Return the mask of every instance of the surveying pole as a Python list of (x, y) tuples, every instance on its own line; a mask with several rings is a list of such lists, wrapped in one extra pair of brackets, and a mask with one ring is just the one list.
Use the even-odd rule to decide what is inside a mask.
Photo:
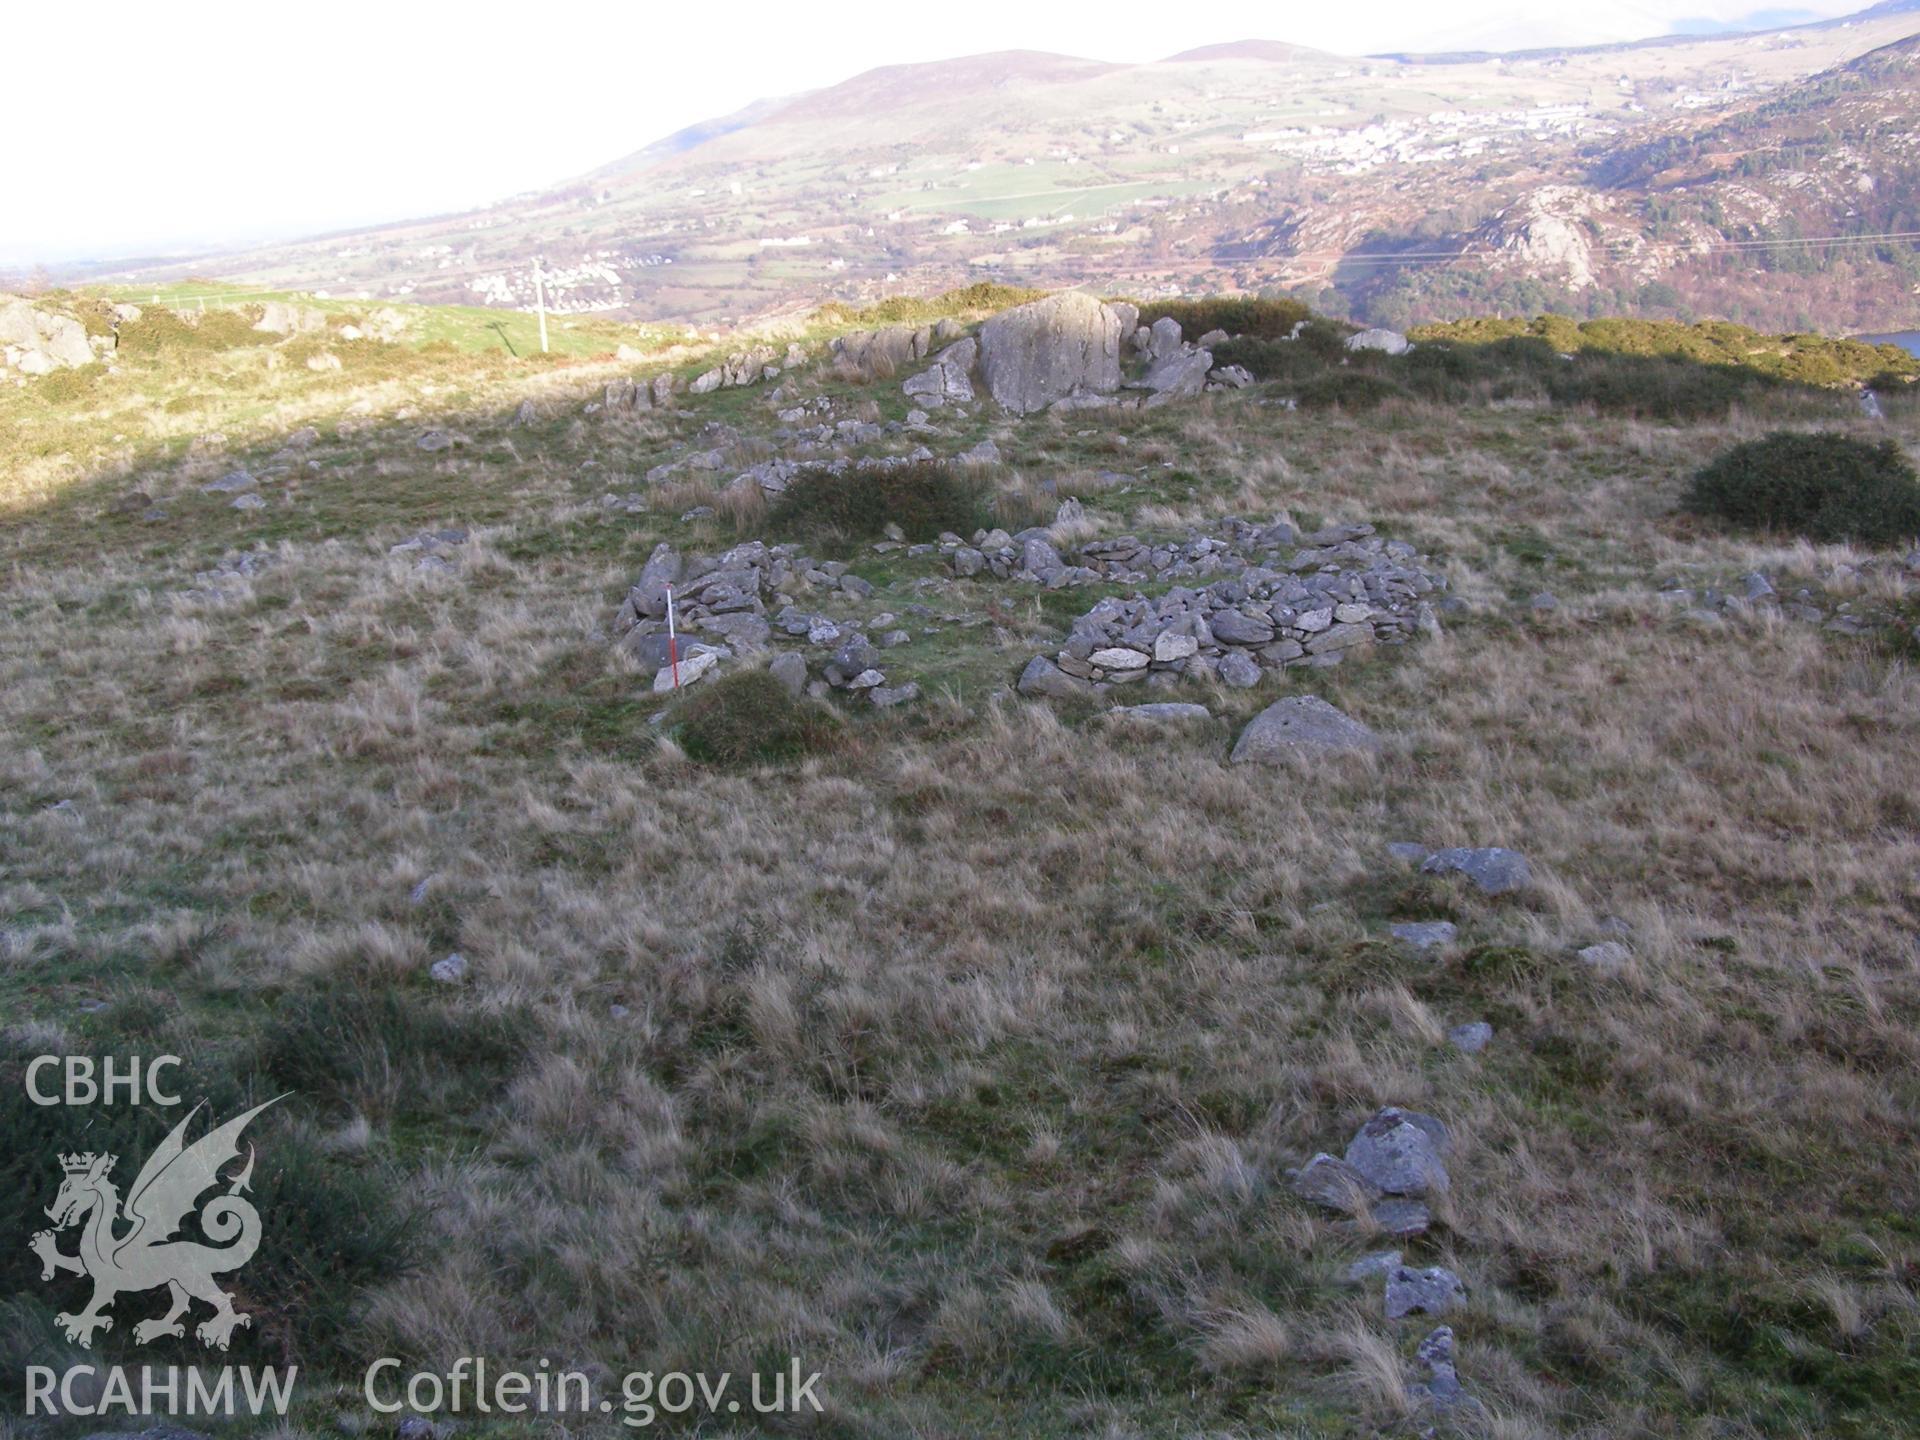
[(533, 275), (536, 293), (536, 306), (538, 318), (540, 346), (542, 353), (548, 352), (548, 339), (541, 256), (535, 255), (533, 263)]

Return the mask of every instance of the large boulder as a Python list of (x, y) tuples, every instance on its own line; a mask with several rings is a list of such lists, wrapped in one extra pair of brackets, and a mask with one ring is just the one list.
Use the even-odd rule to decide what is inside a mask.
[(1381, 746), (1379, 736), (1317, 696), (1300, 696), (1279, 700), (1251, 720), (1239, 736), (1230, 755), (1231, 763), (1277, 763), (1289, 755), (1335, 752), (1373, 752)]
[(931, 330), (919, 331), (903, 326), (894, 326), (870, 331), (855, 332), (835, 339), (828, 347), (834, 355), (869, 373), (891, 373), (924, 357), (932, 336)]
[(1345, 347), (1349, 352), (1378, 351), (1393, 356), (1403, 355), (1413, 347), (1404, 334), (1385, 328), (1371, 328), (1352, 335), (1345, 341)]
[(84, 327), (72, 318), (40, 310), (20, 298), (4, 297), (0, 299), (0, 352), (11, 363), (26, 373), (43, 374), (57, 368), (82, 366), (92, 362), (95, 357)]
[(1081, 292), (1063, 292), (1001, 313), (986, 321), (980, 332), (981, 368), (989, 394), (1004, 408), (1016, 414), (1034, 413), (1075, 392), (1110, 393), (1120, 385), (1121, 316), (1111, 307)]

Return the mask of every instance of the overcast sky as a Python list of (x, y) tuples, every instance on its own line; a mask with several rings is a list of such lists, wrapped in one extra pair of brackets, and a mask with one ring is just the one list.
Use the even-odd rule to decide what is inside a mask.
[[(559, 0), (506, 8), (350, 0), (321, 5), (106, 0), (88, 8), (22, 3), (0, 25), (7, 52), (6, 108), (12, 123), (0, 160), (0, 263), (19, 264), (229, 245), (467, 208), (589, 170), (694, 121), (729, 112), (754, 99), (829, 85), (874, 66), (1009, 48), (1047, 49), (1117, 61), (1145, 61), (1204, 44), (1248, 38), (1289, 41), (1341, 52), (1606, 42), (1669, 33), (1692, 20), (1732, 20), (1757, 11), (1755, 0), (1597, 0), (1572, 8), (1493, 0), (1375, 0), (1367, 6), (1287, 3), (1232, 8), (1107, 0), (1099, 5), (973, 0), (959, 7), (890, 0), (832, 0), (823, 4), (595, 3)], [(1822, 18), (1862, 8), (1871, 0), (1785, 0), (1789, 13)]]

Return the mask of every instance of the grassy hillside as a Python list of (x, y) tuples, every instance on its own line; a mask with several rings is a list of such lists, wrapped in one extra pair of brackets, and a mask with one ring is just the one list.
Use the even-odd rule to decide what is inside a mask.
[[(27, 1254), (75, 1122), (23, 1103), (20, 1068), (39, 1052), (183, 1054), (183, 1090), (220, 1112), (291, 1090), (256, 1126), (263, 1241), (232, 1359), (302, 1364), (299, 1433), (384, 1431), (358, 1396), (367, 1358), (628, 1370), (822, 1370), (821, 1436), (1360, 1436), (1448, 1426), (1407, 1398), (1426, 1317), (1395, 1322), (1341, 1271), (1388, 1241), (1293, 1195), (1286, 1174), (1390, 1103), (1441, 1117), (1457, 1145), (1434, 1230), (1395, 1249), (1464, 1277), (1458, 1373), (1496, 1435), (1882, 1436), (1920, 1433), (1920, 1083), (1920, 804), (1920, 580), (1904, 553), (1730, 532), (1679, 508), (1693, 473), (1734, 444), (1784, 428), (1920, 446), (1920, 396), (1891, 388), (1871, 421), (1853, 385), (1898, 358), (1773, 338), (1714, 357), (1609, 351), (1600, 336), (1465, 334), (1343, 366), (1339, 326), (1235, 342), (1267, 379), (1176, 405), (1008, 420), (983, 403), (908, 431), (902, 390), (819, 359), (828, 331), (974, 309), (992, 296), (803, 322), (814, 359), (779, 380), (632, 417), (587, 412), (613, 378), (709, 363), (679, 335), (582, 326), (547, 360), (486, 340), (497, 313), (419, 311), (397, 342), (258, 334), (252, 310), (176, 317), (148, 296), (115, 362), (0, 392), (0, 1291), (5, 1384), (27, 1363), (199, 1357), (199, 1350), (131, 1344), (132, 1313), (83, 1358), (51, 1323), (81, 1293)], [(1056, 536), (1178, 538), (1226, 519), (1364, 522), (1432, 557), (1448, 585), (1442, 635), (1243, 689), (1188, 685), (1212, 719), (1153, 731), (1011, 693), (1012, 679), (1106, 591), (955, 577), (941, 555), (857, 546), (844, 556), (873, 593), (820, 592), (806, 606), (910, 636), (885, 663), (924, 694), (899, 710), (844, 706), (834, 742), (766, 764), (703, 762), (674, 736), (686, 716), (612, 640), (616, 609), (659, 541), (707, 554), (767, 533), (765, 499), (733, 477), (795, 445), (782, 408), (883, 427), (844, 449), (869, 457), (997, 443), (988, 504), (1011, 531), (1077, 496), (1086, 515)], [(1241, 724), (1277, 698), (1318, 694), (1382, 735), (1381, 752), (1265, 768), (1224, 763)], [(1395, 842), (1517, 848), (1537, 882), (1499, 898), (1393, 858)], [(152, 1112), (98, 1112), (87, 1144), (140, 1156), (166, 1126)], [(1445, 918), (1458, 937), (1430, 954), (1395, 941), (1391, 924)], [(1769, 375), (1782, 348), (1834, 360), (1836, 374)], [(761, 1434), (741, 1418), (660, 1420), (671, 1433)], [(1783, 603), (1713, 604), (1761, 572)], [(244, 465), (261, 508), (203, 488)], [(1495, 1031), (1478, 1055), (1446, 1039), (1474, 1019)], [(1604, 940), (1627, 947), (1606, 969), (1576, 955)]]

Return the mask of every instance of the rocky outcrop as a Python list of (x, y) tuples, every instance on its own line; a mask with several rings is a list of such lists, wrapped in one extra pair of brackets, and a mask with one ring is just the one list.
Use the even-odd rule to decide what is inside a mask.
[(1032, 414), (1074, 394), (1112, 394), (1120, 385), (1121, 314), (1095, 298), (1079, 292), (1064, 292), (999, 313), (985, 322), (980, 333), (980, 364), (986, 387), (998, 405), (1015, 414)]
[(24, 299), (0, 296), (0, 365), (31, 375), (47, 374), (56, 369), (83, 366), (95, 360), (95, 352), (84, 327), (72, 318), (36, 308)]
[(979, 343), (969, 337), (957, 341), (938, 352), (931, 367), (908, 379), (903, 386), (903, 391), (929, 409), (938, 408), (947, 404), (970, 404), (975, 398), (972, 376), (979, 354)]

